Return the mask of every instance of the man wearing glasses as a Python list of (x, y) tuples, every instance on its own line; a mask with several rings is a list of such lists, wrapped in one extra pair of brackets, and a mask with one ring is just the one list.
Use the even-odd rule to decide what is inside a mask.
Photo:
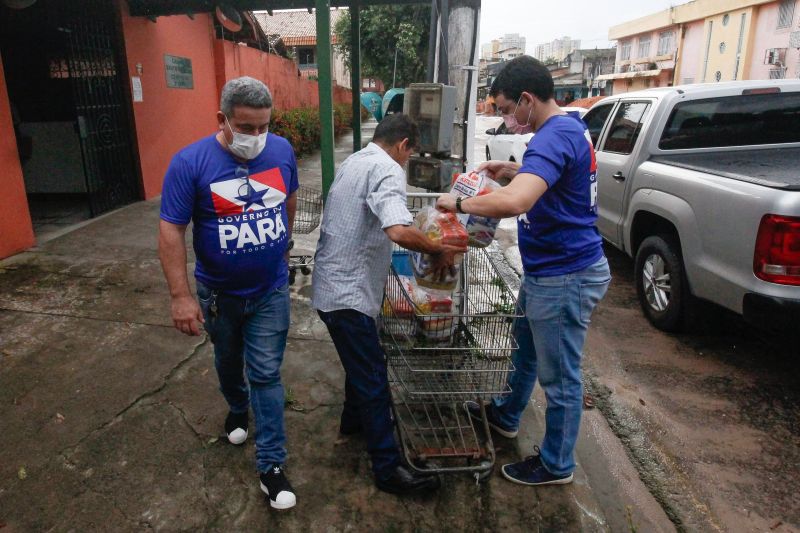
[[(554, 81), (546, 66), (530, 56), (519, 56), (508, 62), (492, 84), (491, 93), (509, 131), (517, 133), (536, 132), (528, 146), (521, 164), (511, 161), (489, 161), (478, 167), (496, 179), (509, 179), (510, 184), (485, 195), (458, 200), (450, 195), (442, 195), (437, 202), (439, 209), (496, 218), (518, 216), (518, 238), (524, 272), (517, 305), (526, 315), (514, 323), (514, 335), (519, 347), (513, 354), (513, 370), (508, 379), (509, 395), (496, 398), (485, 409), (489, 428), (507, 438), (516, 438), (521, 416), (528, 405), (537, 379), (546, 395), (545, 430), (541, 446), (534, 447), (534, 454), (518, 462), (504, 465), (501, 470), (504, 477), (514, 483), (531, 486), (572, 483), (575, 464), (574, 454), (583, 407), (582, 353), (592, 313), (607, 291), (611, 276), (597, 227), (596, 160), (589, 132), (581, 120), (564, 112), (554, 100)], [(471, 417), (482, 421), (480, 406), (468, 400), (465, 406)]]
[[(256, 457), (261, 489), (268, 495), (272, 508), (287, 509), (295, 506), (296, 496), (285, 475), (284, 391), (280, 374), (289, 324), (290, 304), (286, 253), (291, 247), (298, 181), (294, 151), (286, 139), (267, 132), (273, 103), (268, 87), (256, 79), (244, 77), (229, 81), (222, 90), (218, 132), (184, 148), (174, 156), (164, 179), (160, 217), (159, 254), (171, 296), (171, 313), (175, 328), (188, 335), (200, 335), (203, 323), (214, 345), (216, 367), (221, 391), (230, 408), (225, 423), (225, 433), (231, 444), (244, 444), (248, 434), (248, 407), (252, 405), (255, 423)], [(189, 221), (193, 222), (193, 245), (196, 258), (195, 274), (199, 304), (191, 294), (186, 270), (185, 231)]]

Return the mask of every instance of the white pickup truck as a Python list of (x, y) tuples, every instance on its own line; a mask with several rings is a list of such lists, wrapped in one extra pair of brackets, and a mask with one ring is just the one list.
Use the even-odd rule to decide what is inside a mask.
[(677, 331), (692, 322), (695, 298), (711, 301), (744, 316), (749, 321), (766, 326), (800, 327), (800, 80), (734, 82), (660, 88), (611, 96), (595, 104), (585, 117), (596, 151), (598, 170), (598, 227), (605, 240), (634, 258), (637, 292), (643, 311), (652, 324), (665, 331)]

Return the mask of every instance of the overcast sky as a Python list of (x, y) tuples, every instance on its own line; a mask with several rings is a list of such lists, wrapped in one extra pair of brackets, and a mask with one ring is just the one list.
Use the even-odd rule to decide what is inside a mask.
[(686, 2), (686, 0), (615, 0), (611, 1), (595, 0), (573, 0), (569, 1), (547, 0), (481, 0), (481, 18), (480, 43), (486, 43), (507, 33), (518, 33), (526, 38), (527, 53), (532, 55), (537, 44), (548, 42), (560, 37), (569, 36), (573, 39), (580, 39), (582, 48), (604, 47), (608, 45), (608, 30), (611, 26), (678, 5)]

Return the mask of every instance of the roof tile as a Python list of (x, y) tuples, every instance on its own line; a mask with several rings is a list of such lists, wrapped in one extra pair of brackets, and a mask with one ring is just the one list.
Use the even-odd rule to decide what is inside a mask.
[[(280, 35), (287, 46), (312, 46), (316, 44), (316, 16), (304, 9), (301, 10), (274, 11), (272, 17), (266, 12), (255, 12), (254, 15), (266, 34), (275, 34)], [(346, 9), (331, 9), (330, 16), (332, 29), (336, 22), (344, 13)], [(332, 43), (336, 42), (335, 35), (331, 34)]]

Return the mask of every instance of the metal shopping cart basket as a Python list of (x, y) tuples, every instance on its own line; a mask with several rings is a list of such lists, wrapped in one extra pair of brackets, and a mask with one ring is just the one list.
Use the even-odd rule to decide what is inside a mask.
[[(488, 477), (494, 465), (495, 453), (485, 415), (484, 400), (511, 392), (507, 384), (508, 373), (512, 370), (511, 353), (516, 346), (512, 334), (513, 319), (518, 316), (515, 296), (508, 286), (489, 253), (484, 249), (470, 248), (462, 263), (459, 284), (452, 297), (453, 314), (427, 313), (416, 304), (403, 275), (407, 252), (399, 249), (394, 252), (393, 265), (386, 287), (380, 321), (382, 342), (387, 359), (393, 408), (402, 447), (407, 461), (415, 469), (429, 473), (469, 472), (479, 481)], [(409, 194), (409, 207), (413, 212), (433, 203), (438, 194)], [(467, 400), (476, 400), (484, 414), (482, 425), (472, 421), (462, 403)]]
[[(319, 226), (323, 204), (321, 190), (304, 185), (300, 185), (297, 191), (297, 202), (293, 234), (306, 234), (310, 233)], [(290, 255), (289, 262), (289, 280), (290, 284), (294, 284), (296, 276), (297, 270), (300, 270), (303, 275), (310, 275), (313, 264), (313, 255)]]

